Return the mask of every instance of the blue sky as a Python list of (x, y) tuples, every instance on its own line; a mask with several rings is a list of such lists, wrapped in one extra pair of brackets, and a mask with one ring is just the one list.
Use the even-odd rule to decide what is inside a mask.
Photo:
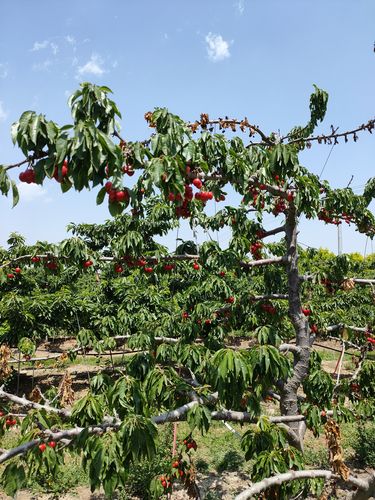
[[(328, 130), (331, 123), (345, 131), (374, 117), (374, 76), (375, 2), (371, 0), (283, 0), (191, 0), (187, 2), (167, 0), (156, 1), (40, 0), (18, 0), (14, 2), (3, 2), (0, 20), (0, 164), (17, 162), (23, 157), (12, 145), (9, 132), (10, 126), (26, 108), (41, 112), (60, 124), (70, 123), (70, 116), (66, 101), (82, 80), (110, 86), (123, 115), (123, 135), (130, 140), (147, 138), (149, 133), (142, 115), (156, 106), (164, 106), (188, 120), (195, 120), (203, 111), (213, 116), (247, 117), (267, 132), (276, 131), (287, 132), (292, 126), (305, 123), (308, 117), (308, 101), (313, 82), (330, 93), (329, 108), (322, 131)], [(42, 187), (21, 185), (21, 203), (12, 210), (9, 199), (1, 198), (0, 245), (4, 245), (9, 232), (17, 231), (27, 236), (29, 244), (38, 239), (56, 241), (66, 238), (65, 226), (70, 222), (100, 222), (110, 217), (105, 205), (95, 206), (95, 192), (61, 194), (56, 183), (48, 182)], [(374, 136), (361, 134), (359, 141), (334, 147), (323, 176), (338, 187), (345, 186), (354, 174), (352, 185), (358, 193), (368, 178), (374, 175)], [(337, 250), (336, 228), (318, 223), (301, 222), (300, 241), (315, 247), (321, 246)], [(331, 147), (316, 145), (301, 156), (301, 162), (315, 172), (320, 173)], [(346, 226), (343, 230), (344, 251), (364, 251), (367, 239)], [(265, 221), (273, 228), (278, 222), (268, 215)], [(190, 230), (184, 227), (183, 236), (191, 239)], [(371, 250), (371, 243), (367, 244), (367, 253)]]

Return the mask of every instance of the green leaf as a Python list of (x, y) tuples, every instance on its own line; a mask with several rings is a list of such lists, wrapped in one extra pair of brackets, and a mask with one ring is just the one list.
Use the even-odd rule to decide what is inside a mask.
[(19, 200), (19, 193), (15, 182), (13, 181), (11, 181), (12, 193), (13, 198), (13, 202), (12, 207), (14, 207), (18, 204)]
[(18, 465), (15, 463), (9, 463), (5, 468), (2, 475), (1, 481), (3, 485), (4, 490), (8, 495), (14, 497), (15, 493), (25, 485), (27, 480), (24, 468), (22, 465)]
[(32, 141), (36, 146), (37, 142), (38, 135), (40, 131), (40, 127), (41, 119), (42, 115), (36, 115), (30, 124), (30, 137)]
[(102, 187), (99, 191), (96, 198), (96, 204), (99, 205), (103, 203), (106, 194), (106, 190), (105, 187)]

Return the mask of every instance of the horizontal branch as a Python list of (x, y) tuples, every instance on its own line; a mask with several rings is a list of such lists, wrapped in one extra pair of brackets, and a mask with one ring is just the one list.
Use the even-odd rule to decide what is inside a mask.
[[(29, 260), (34, 257), (44, 259), (65, 260), (69, 258), (65, 256), (59, 256), (52, 253), (47, 254), (28, 254), (16, 257), (13, 258), (0, 265), (0, 269), (8, 267), (20, 261)], [(190, 254), (176, 255), (173, 254), (160, 257), (151, 256), (143, 258), (146, 261), (155, 263), (161, 261), (198, 261), (201, 257), (197, 254)], [(250, 267), (278, 263), (282, 263), (287, 261), (287, 257), (277, 257), (268, 259), (264, 259), (246, 262), (240, 261), (239, 265), (243, 267)], [(100, 262), (119, 262), (118, 258), (111, 256), (102, 256), (97, 259)], [(272, 234), (277, 234), (271, 232), (265, 236)], [(275, 228), (279, 230), (281, 228)]]
[(256, 260), (248, 262), (241, 262), (240, 265), (241, 267), (246, 268), (256, 267), (265, 265), (276, 264), (285, 264), (289, 261), (287, 256), (281, 256), (283, 257), (279, 257), (264, 259)]
[(19, 167), (27, 163), (31, 163), (34, 161), (45, 157), (48, 156), (48, 152), (41, 151), (39, 154), (30, 155), (25, 159), (13, 164), (7, 165), (4, 170), (10, 170), (10, 169)]
[(25, 443), (12, 449), (6, 451), (0, 455), (0, 464), (18, 455), (22, 455), (45, 440), (46, 439), (56, 441), (71, 440), (79, 435), (82, 431), (87, 429), (89, 435), (93, 435), (95, 434), (100, 435), (110, 430), (118, 430), (121, 422), (114, 418), (109, 418), (101, 424), (96, 426), (90, 426), (87, 428), (77, 427), (69, 429), (57, 431), (52, 431), (48, 429), (42, 431), (39, 438)]
[(355, 283), (362, 284), (366, 284), (375, 285), (375, 279), (369, 279), (353, 278), (353, 280)]
[(342, 338), (337, 338), (333, 336), (327, 336), (328, 339), (335, 341), (340, 342), (345, 345), (349, 347), (351, 347), (357, 350), (360, 350), (361, 348), (361, 347), (347, 340), (341, 339)]
[(251, 295), (250, 300), (258, 301), (265, 300), (288, 300), (288, 297), (290, 297), (286, 294), (264, 294), (266, 295), (262, 295), (252, 296)]
[(68, 417), (71, 416), (71, 412), (68, 410), (60, 408), (56, 408), (48, 405), (43, 405), (29, 400), (24, 397), (21, 397), (5, 392), (1, 386), (0, 389), (0, 397), (8, 400), (22, 407), (35, 409), (40, 410), (44, 409), (49, 412), (58, 414), (64, 417)]
[(331, 325), (325, 328), (325, 331), (328, 332), (339, 331), (344, 329), (345, 328), (352, 330), (356, 332), (364, 332), (364, 333), (368, 331), (368, 328), (364, 327), (349, 326), (349, 325), (342, 324), (339, 324), (335, 325)]
[[(371, 119), (365, 124), (363, 124), (354, 129), (336, 134), (337, 128), (333, 133), (325, 135), (323, 134), (315, 136), (311, 136), (306, 138), (294, 139), (287, 142), (288, 145), (291, 144), (303, 142), (310, 142), (314, 141), (323, 142), (327, 142), (331, 143), (332, 140), (336, 140), (341, 137), (345, 137), (356, 134), (358, 132), (368, 130), (370, 133), (375, 126), (375, 119)], [(281, 143), (290, 138), (289, 136), (281, 137)]]
[(283, 343), (285, 344), (281, 344), (278, 349), (279, 349), (280, 352), (291, 352), (294, 354), (300, 354), (301, 350), (301, 347), (294, 344), (289, 344)]
[[(328, 470), (302, 470), (298, 471), (291, 471), (264, 479), (261, 481), (254, 484), (248, 489), (244, 491), (235, 497), (235, 500), (247, 500), (259, 494), (270, 487), (280, 485), (286, 482), (297, 480), (305, 479), (324, 478), (325, 480), (334, 479), (340, 479), (340, 476)], [(370, 480), (362, 480), (350, 475), (347, 481), (357, 487), (363, 490), (367, 490), (370, 484)]]
[(280, 226), (271, 230), (265, 231), (264, 232), (262, 235), (262, 239), (269, 236), (275, 235), (281, 232), (285, 232), (285, 225), (281, 225), (283, 226)]

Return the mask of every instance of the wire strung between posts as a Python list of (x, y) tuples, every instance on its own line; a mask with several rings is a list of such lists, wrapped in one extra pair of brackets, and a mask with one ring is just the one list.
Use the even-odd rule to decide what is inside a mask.
[(322, 169), (318, 177), (320, 179), (323, 173), (328, 162), (332, 152), (335, 145), (336, 144), (333, 144), (326, 159)]

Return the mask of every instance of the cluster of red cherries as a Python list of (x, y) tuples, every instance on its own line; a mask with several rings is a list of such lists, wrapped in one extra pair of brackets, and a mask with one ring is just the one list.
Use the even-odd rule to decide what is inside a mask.
[[(68, 165), (68, 161), (64, 159), (64, 161), (59, 172), (58, 166), (55, 166), (53, 174), (53, 178), (59, 183), (63, 182), (68, 175), (69, 171)], [(35, 171), (30, 165), (27, 169), (19, 174), (19, 181), (29, 184), (35, 183), (36, 178)]]
[[(191, 213), (189, 206), (193, 198), (200, 201), (204, 204), (208, 201), (214, 198), (212, 191), (201, 190), (204, 186), (202, 180), (197, 177), (190, 181), (189, 176), (191, 170), (189, 166), (186, 167), (187, 180), (184, 189), (184, 193), (183, 197), (180, 193), (169, 192), (167, 196), (167, 200), (176, 204), (175, 211), (176, 216), (184, 218), (190, 217)], [(220, 198), (216, 198), (216, 201), (225, 201), (225, 196), (220, 194)], [(194, 194), (191, 184), (200, 191)], [(161, 178), (165, 182), (167, 178), (165, 174)]]
[(323, 221), (327, 224), (339, 225), (342, 224), (342, 220), (344, 220), (349, 225), (352, 221), (353, 217), (345, 212), (344, 212), (340, 215), (342, 216), (334, 215), (332, 210), (328, 210), (324, 208), (322, 208), (318, 214), (318, 219)]

